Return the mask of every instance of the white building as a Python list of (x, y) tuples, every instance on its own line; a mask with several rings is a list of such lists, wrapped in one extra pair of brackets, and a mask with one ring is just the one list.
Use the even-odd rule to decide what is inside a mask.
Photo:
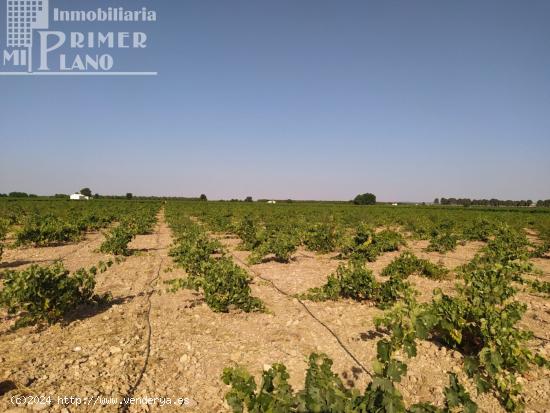
[(266, 202), (269, 204), (274, 204), (277, 202), (274, 200), (270, 200)]
[(70, 196), (70, 200), (87, 200), (90, 198), (86, 196), (79, 193), (75, 193), (71, 195)]

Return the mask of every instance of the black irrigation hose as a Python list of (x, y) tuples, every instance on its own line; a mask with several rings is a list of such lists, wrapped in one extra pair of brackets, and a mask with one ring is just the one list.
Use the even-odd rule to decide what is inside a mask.
[(326, 324), (314, 315), (304, 302), (298, 298), (286, 292), (281, 289), (271, 280), (264, 277), (257, 271), (247, 265), (244, 261), (232, 254), (234, 259), (238, 261), (242, 265), (256, 276), (261, 279), (271, 284), (273, 288), (283, 295), (289, 298), (296, 299), (299, 303), (306, 311), (309, 315), (329, 332), (335, 339), (339, 345), (358, 366), (368, 375), (372, 378), (372, 375), (364, 366), (353, 353), (349, 350), (341, 340), (339, 336)]
[[(159, 254), (160, 260), (155, 277), (149, 282), (149, 290), (147, 293), (147, 308), (146, 312), (147, 334), (145, 356), (144, 362), (137, 379), (133, 385), (131, 386), (121, 402), (118, 411), (123, 413), (127, 412), (130, 406), (129, 400), (134, 396), (134, 394), (141, 382), (148, 366), (151, 348), (151, 339), (152, 333), (151, 320), (150, 318), (152, 305), (151, 298), (154, 292), (153, 284), (159, 279), (164, 258), (160, 257), (160, 253), (156, 252)], [(160, 227), (157, 236), (157, 252), (160, 246)]]

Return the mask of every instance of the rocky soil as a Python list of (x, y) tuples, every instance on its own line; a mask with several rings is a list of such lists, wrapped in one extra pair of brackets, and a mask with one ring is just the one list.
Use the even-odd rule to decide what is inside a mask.
[[(334, 360), (334, 369), (348, 385), (363, 388), (368, 383), (378, 335), (374, 328), (374, 319), (382, 312), (371, 305), (347, 301), (317, 303), (305, 302), (307, 309), (291, 295), (322, 284), (340, 262), (331, 255), (320, 255), (301, 249), (290, 264), (268, 262), (249, 267), (245, 264), (248, 252), (238, 250), (239, 239), (221, 234), (212, 234), (220, 239), (238, 264), (244, 266), (253, 277), (253, 294), (263, 300), (269, 310), (264, 314), (250, 314), (235, 312), (227, 314), (214, 313), (206, 306), (200, 294), (187, 290), (169, 294), (164, 281), (185, 275), (182, 270), (174, 266), (168, 254), (173, 239), (161, 213), (154, 234), (137, 237), (131, 246), (135, 253), (98, 276), (97, 292), (111, 292), (114, 302), (101, 308), (82, 308), (65, 324), (9, 330), (14, 320), (0, 313), (0, 411), (94, 412), (99, 411), (188, 411), (209, 413), (230, 411), (223, 398), (226, 389), (219, 377), (224, 367), (239, 364), (258, 376), (262, 369), (277, 361), (287, 365), (294, 388), (303, 386), (308, 355), (312, 352), (324, 352)], [(430, 342), (421, 342), (418, 357), (407, 361), (409, 371), (400, 386), (407, 403), (442, 400), (448, 371), (456, 371), (463, 379), (461, 355)], [(61, 257), (69, 269), (91, 266), (110, 257), (95, 252), (104, 237), (100, 233), (88, 235), (80, 244), (53, 248), (8, 250), (4, 259), (10, 267), (21, 268), (33, 262), (44, 264)], [(550, 358), (550, 301), (537, 295), (521, 293), (519, 297), (530, 305), (523, 324), (542, 339), (532, 341), (533, 348)], [(524, 378), (529, 412), (550, 412), (550, 376), (546, 370), (532, 369)], [(458, 248), (455, 252), (444, 255), (423, 253), (423, 243), (409, 243), (409, 247), (418, 255), (453, 268), (471, 259), (482, 245), (472, 243)], [(452, 292), (455, 280), (433, 281), (418, 277), (410, 277), (424, 300), (430, 300), (432, 288), (439, 287)], [(10, 400), (15, 395), (40, 395), (53, 397), (51, 403), (15, 407)], [(503, 411), (491, 395), (475, 397), (482, 411), (491, 412)], [(119, 405), (124, 396), (139, 398), (158, 398), (149, 404)], [(371, 265), (376, 274), (398, 254), (390, 252)], [(59, 397), (81, 397), (83, 405), (60, 403)], [(535, 263), (544, 270), (541, 278), (550, 279), (548, 259)], [(176, 406), (177, 399), (184, 401), (184, 406)]]

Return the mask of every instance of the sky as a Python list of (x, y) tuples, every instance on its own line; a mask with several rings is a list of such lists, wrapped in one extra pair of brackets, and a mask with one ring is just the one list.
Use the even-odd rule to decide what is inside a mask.
[[(124, 53), (112, 52), (121, 68), (159, 72), (157, 77), (0, 76), (0, 192), (21, 191), (40, 194), (71, 193), (85, 186), (100, 194), (118, 194), (196, 196), (204, 192), (211, 199), (252, 197), (257, 198), (347, 200), (359, 193), (372, 192), (382, 201), (430, 201), (437, 197), (458, 197), (538, 200), (550, 198), (550, 2), (546, 0), (377, 1), (275, 0), (136, 0), (130, 1), (50, 0), (50, 8), (93, 9), (110, 6), (131, 9), (146, 7), (159, 13), (156, 23), (65, 25), (66, 29), (104, 31), (146, 31), (149, 39), (146, 50)], [(5, 46), (5, 5), (0, 7), (0, 50)]]

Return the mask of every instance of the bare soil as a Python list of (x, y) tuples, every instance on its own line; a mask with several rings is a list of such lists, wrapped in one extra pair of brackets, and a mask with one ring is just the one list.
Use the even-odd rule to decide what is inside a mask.
[[(224, 367), (240, 364), (258, 377), (262, 369), (276, 362), (283, 362), (289, 370), (292, 385), (298, 390), (303, 385), (308, 356), (312, 351), (325, 353), (334, 360), (333, 370), (349, 385), (363, 389), (370, 380), (371, 367), (379, 334), (374, 329), (374, 319), (383, 313), (371, 304), (346, 301), (315, 303), (306, 301), (307, 310), (292, 295), (323, 284), (340, 263), (333, 254), (321, 255), (300, 249), (289, 264), (270, 262), (249, 266), (245, 263), (249, 253), (238, 249), (239, 239), (221, 234), (211, 234), (220, 239), (237, 263), (247, 269), (253, 278), (252, 293), (264, 301), (269, 311), (259, 314), (233, 312), (228, 314), (214, 313), (205, 304), (200, 294), (188, 290), (168, 293), (164, 281), (186, 275), (174, 265), (167, 254), (173, 238), (161, 214), (155, 233), (138, 237), (130, 246), (138, 252), (98, 276), (97, 292), (112, 292), (113, 303), (102, 308), (82, 309), (65, 323), (42, 328), (32, 327), (11, 331), (14, 320), (0, 313), (0, 411), (11, 409), (10, 397), (17, 394), (51, 395), (54, 399), (51, 406), (27, 406), (29, 410), (84, 412), (107, 411), (123, 411), (120, 405), (59, 405), (57, 396), (121, 398), (128, 395), (135, 397), (187, 398), (186, 410), (206, 413), (230, 411), (223, 398), (227, 389), (219, 379)], [(469, 383), (462, 372), (462, 356), (430, 342), (421, 342), (418, 357), (407, 361), (409, 369), (400, 386), (407, 403), (430, 401), (442, 402), (448, 371), (456, 371), (464, 383)], [(80, 244), (53, 248), (9, 250), (4, 257), (10, 266), (20, 268), (33, 262), (46, 263), (61, 257), (68, 268), (88, 267), (109, 257), (95, 252), (103, 238), (101, 234), (90, 234)], [(547, 299), (531, 293), (520, 293), (520, 298), (530, 309), (521, 323), (544, 340), (534, 339), (531, 347), (550, 358), (550, 304)], [(535, 367), (524, 376), (528, 412), (550, 412), (550, 374)], [(418, 255), (453, 268), (470, 260), (483, 244), (470, 243), (449, 254), (442, 255), (423, 252), (423, 242), (409, 242), (408, 248)], [(429, 300), (434, 287), (453, 292), (455, 280), (434, 281), (412, 275), (411, 280), (420, 293), (421, 300)], [(475, 396), (475, 390), (468, 384), (468, 388), (483, 412), (503, 412), (492, 395)], [(154, 406), (132, 405), (127, 411), (182, 411), (182, 406)], [(387, 253), (370, 265), (377, 275), (398, 253)], [(540, 260), (535, 263), (546, 274), (550, 274), (550, 260)]]

